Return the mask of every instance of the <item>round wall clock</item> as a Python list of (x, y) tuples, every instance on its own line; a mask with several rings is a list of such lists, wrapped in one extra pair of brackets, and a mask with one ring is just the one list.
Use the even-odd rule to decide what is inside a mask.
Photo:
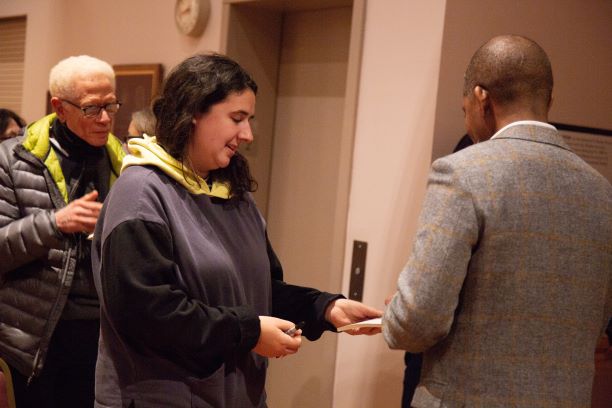
[(210, 0), (176, 0), (175, 9), (175, 23), (180, 32), (186, 35), (197, 37), (202, 34), (207, 22), (210, 9)]

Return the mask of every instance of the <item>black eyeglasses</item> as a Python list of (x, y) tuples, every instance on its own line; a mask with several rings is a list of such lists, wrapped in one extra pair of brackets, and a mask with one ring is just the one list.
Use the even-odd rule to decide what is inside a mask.
[(98, 117), (103, 109), (111, 116), (117, 113), (121, 105), (120, 102), (109, 103), (104, 105), (90, 105), (82, 107), (68, 100), (62, 99), (61, 101), (69, 104), (81, 110), (84, 116), (90, 118), (94, 118)]

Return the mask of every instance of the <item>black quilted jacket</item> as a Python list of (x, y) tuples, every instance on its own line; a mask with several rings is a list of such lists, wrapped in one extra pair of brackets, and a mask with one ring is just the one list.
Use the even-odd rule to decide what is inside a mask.
[[(10, 139), (0, 144), (0, 356), (26, 376), (36, 376), (42, 369), (50, 338), (61, 315), (69, 293), (76, 264), (76, 239), (70, 235), (64, 235), (56, 228), (54, 212), (66, 205), (65, 183), (58, 160), (49, 143), (49, 127), (56, 115), (50, 115), (28, 126), (24, 136)], [(110, 137), (107, 147), (113, 170), (112, 181), (118, 176), (123, 155), (120, 144), (114, 137)]]

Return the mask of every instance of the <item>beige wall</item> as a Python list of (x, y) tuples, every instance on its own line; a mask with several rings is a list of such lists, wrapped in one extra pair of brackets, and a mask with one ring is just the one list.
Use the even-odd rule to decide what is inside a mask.
[[(398, 274), (408, 256), (425, 187), (431, 149), (444, 18), (445, 0), (426, 1), (385, 0), (368, 2), (367, 12), (350, 197), (343, 288), (347, 294), (352, 244), (353, 240), (368, 241), (365, 279), (364, 302), (383, 309), (385, 297), (394, 291)], [(346, 408), (387, 407), (399, 406), (403, 368), (403, 353), (388, 350), (382, 336), (356, 337), (341, 334), (338, 343), (334, 400), (334, 407)]]
[[(435, 136), (434, 156), (447, 153), (464, 130), (460, 105), (461, 79), (467, 61), (477, 46), (496, 33), (519, 32), (540, 41), (550, 54), (557, 83), (551, 120), (612, 129), (611, 42), (612, 1), (606, 0), (539, 0), (535, 9), (532, 1), (451, 0), (417, 1), (395, 0), (370, 0), (367, 5), (366, 24), (348, 220), (343, 286), (347, 290), (352, 240), (363, 240), (369, 242), (364, 297), (365, 302), (382, 308), (384, 298), (394, 290), (398, 273), (409, 255), (422, 199)], [(212, 8), (208, 26), (203, 36), (197, 39), (181, 36), (174, 27), (173, 14), (174, 0), (108, 0), (104, 3), (72, 0), (0, 0), (0, 17), (28, 14), (26, 61), (22, 113), (29, 121), (44, 115), (48, 70), (60, 59), (69, 55), (86, 53), (105, 59), (112, 64), (143, 63), (162, 63), (167, 70), (185, 57), (199, 51), (220, 49), (222, 0), (211, 0)], [(388, 350), (381, 336), (367, 338), (339, 335), (333, 406), (341, 408), (398, 406), (403, 370), (402, 352)]]
[(107, 0), (103, 2), (68, 0), (0, 0), (0, 17), (27, 15), (25, 75), (23, 94), (22, 115), (30, 122), (44, 115), (46, 103), (45, 96), (48, 85), (48, 73), (51, 67), (61, 59), (71, 55), (88, 54), (102, 59), (112, 64), (162, 63), (166, 72), (183, 59), (199, 51), (217, 51), (220, 45), (222, 0), (211, 0), (211, 9), (207, 27), (203, 35), (196, 39), (179, 34), (174, 23), (174, 0)]
[(461, 112), (461, 99), (464, 70), (475, 50), (492, 36), (507, 33), (524, 35), (538, 42), (548, 54), (552, 64), (555, 83), (553, 95), (554, 100), (549, 119), (556, 122), (593, 127), (612, 129), (612, 0), (540, 0), (536, 1), (478, 0), (451, 0), (447, 5), (444, 35), (433, 152), (434, 158), (449, 154), (464, 131), (463, 118)]

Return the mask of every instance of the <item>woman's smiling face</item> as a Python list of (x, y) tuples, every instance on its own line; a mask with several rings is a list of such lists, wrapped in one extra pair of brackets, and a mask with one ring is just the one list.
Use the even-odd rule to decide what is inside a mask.
[(242, 143), (250, 143), (254, 140), (250, 121), (254, 117), (256, 96), (253, 91), (247, 88), (243, 91), (231, 93), (222, 101), (212, 106), (209, 111), (193, 119), (194, 131), (188, 150), (188, 158), (197, 174), (203, 177), (207, 177), (210, 171), (228, 166), (232, 157)]

